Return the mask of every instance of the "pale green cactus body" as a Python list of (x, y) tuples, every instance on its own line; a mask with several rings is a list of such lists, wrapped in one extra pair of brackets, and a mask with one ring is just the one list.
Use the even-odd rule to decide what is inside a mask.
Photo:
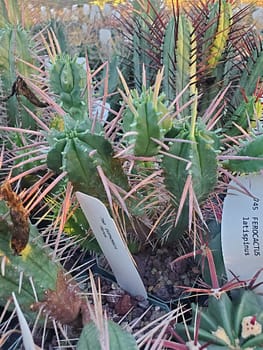
[(87, 114), (87, 108), (85, 100), (86, 96), (83, 92), (85, 83), (85, 71), (82, 65), (78, 64), (75, 57), (73, 59), (66, 55), (60, 55), (62, 56), (57, 56), (55, 61), (52, 66), (50, 72), (50, 80), (51, 88), (55, 94), (59, 96), (58, 100), (64, 110), (71, 115), (74, 119), (78, 120), (82, 120)]
[(65, 130), (61, 132), (52, 129), (48, 137), (50, 141), (51, 148), (48, 154), (47, 161), (48, 167), (58, 173), (63, 170), (67, 171), (68, 177), (72, 183), (75, 191), (80, 191), (97, 197), (103, 199), (105, 198), (105, 190), (96, 167), (100, 166), (108, 178), (115, 184), (126, 190), (128, 189), (128, 181), (122, 169), (121, 162), (113, 157), (113, 150), (110, 142), (104, 138), (102, 132), (92, 133), (90, 131), (92, 121), (90, 120), (80, 123), (67, 116), (65, 118)]
[[(189, 123), (181, 124), (181, 128), (178, 127), (174, 142), (170, 146), (169, 153), (172, 155), (164, 155), (162, 165), (164, 172), (164, 182), (166, 187), (173, 196), (173, 201), (176, 208), (178, 208), (181, 200), (187, 178), (191, 175), (192, 188), (199, 203), (205, 200), (215, 187), (217, 179), (217, 158), (218, 140), (215, 132), (207, 131), (199, 120), (196, 125), (192, 136)], [(188, 195), (184, 205), (183, 211), (175, 231), (176, 236), (182, 235), (188, 224)], [(175, 141), (178, 137), (179, 142)]]
[[(164, 78), (163, 83), (164, 87), (164, 91), (170, 101), (174, 100), (179, 93), (180, 93), (190, 84), (189, 88), (185, 91), (181, 98), (180, 103), (181, 106), (188, 102), (191, 97), (195, 95), (196, 55), (196, 42), (191, 21), (184, 15), (180, 15), (178, 18), (178, 24), (175, 23), (175, 18), (171, 18), (166, 28), (164, 39), (163, 50)], [(191, 115), (192, 104), (190, 107), (186, 108), (181, 112), (183, 116)], [(176, 31), (176, 37), (174, 36)], [(175, 31), (176, 24), (177, 26)]]
[[(7, 25), (0, 29), (0, 39), (1, 43), (0, 50), (0, 75), (1, 83), (4, 94), (4, 98), (11, 94), (13, 84), (16, 80), (18, 74), (20, 74), (24, 77), (30, 77), (31, 74), (35, 72), (30, 66), (23, 62), (17, 60), (17, 57), (30, 64), (34, 64), (35, 62), (30, 51), (30, 38), (27, 32), (22, 27), (18, 26)], [(23, 109), (19, 107), (19, 102), (16, 96), (11, 96), (6, 103), (6, 107), (8, 118), (8, 122), (10, 126), (21, 125), (25, 128), (35, 128), (35, 123), (31, 116)], [(34, 113), (35, 108), (25, 97), (19, 96), (20, 101)]]
[(131, 91), (131, 98), (129, 102), (130, 106), (128, 105), (127, 109), (124, 114), (122, 126), (125, 133), (132, 133), (132, 135), (125, 137), (129, 144), (133, 145), (133, 152), (135, 156), (139, 156), (148, 157), (157, 155), (160, 147), (153, 139), (159, 140), (169, 131), (172, 126), (172, 121), (169, 117), (162, 120), (162, 118), (170, 112), (164, 100), (166, 95), (155, 96), (154, 92), (151, 87), (149, 90), (144, 89), (140, 96), (136, 90)]

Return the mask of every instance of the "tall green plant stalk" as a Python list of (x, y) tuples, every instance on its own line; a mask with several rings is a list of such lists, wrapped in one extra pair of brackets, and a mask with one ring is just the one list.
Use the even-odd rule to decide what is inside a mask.
[(35, 129), (36, 125), (30, 114), (22, 105), (34, 112), (36, 109), (34, 104), (22, 93), (16, 89), (16, 81), (19, 76), (30, 78), (37, 72), (37, 68), (35, 69), (32, 67), (37, 66), (36, 53), (33, 53), (33, 45), (32, 38), (20, 8), (17, 0), (6, 1), (1, 0), (0, 7), (0, 39), (1, 43), (0, 52), (0, 67), (1, 95), (2, 97), (0, 102), (6, 104), (7, 120), (9, 126), (21, 126), (25, 128)]

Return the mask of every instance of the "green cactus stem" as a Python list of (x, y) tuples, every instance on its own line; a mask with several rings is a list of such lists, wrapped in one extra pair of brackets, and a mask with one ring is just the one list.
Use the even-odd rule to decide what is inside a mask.
[(256, 96), (252, 96), (248, 97), (244, 96), (244, 100), (240, 104), (233, 114), (230, 120), (226, 123), (225, 127), (228, 136), (236, 136), (240, 135), (240, 128), (250, 131), (251, 128), (256, 127), (259, 120), (261, 119), (263, 110), (261, 102)]
[[(172, 17), (167, 26), (165, 31), (163, 49), (164, 79), (163, 81), (164, 91), (170, 101), (173, 101), (179, 93), (181, 93), (189, 84), (189, 87), (182, 96), (180, 100), (180, 106), (182, 106), (189, 101), (192, 96), (195, 95), (196, 83), (196, 40), (191, 22), (186, 16), (182, 14), (176, 19)], [(193, 104), (187, 108), (184, 108), (182, 112), (182, 116), (186, 116), (190, 114), (193, 107)]]
[(85, 83), (85, 79), (86, 73), (82, 65), (81, 65), (76, 62), (76, 58), (72, 58), (67, 55), (61, 55), (56, 57), (55, 62), (53, 62), (50, 72), (50, 83), (52, 91), (58, 96), (58, 101), (61, 105), (64, 110), (71, 115), (73, 119), (79, 120), (83, 120), (87, 115), (86, 94), (83, 94)]
[[(191, 177), (191, 185), (198, 203), (203, 202), (213, 190), (217, 180), (217, 157), (218, 141), (215, 132), (208, 131), (200, 120), (195, 123), (185, 123), (178, 127), (174, 142), (170, 144), (169, 154), (163, 156), (162, 166), (164, 173), (164, 182), (166, 187), (173, 196), (173, 204), (178, 209), (184, 190), (187, 178)], [(185, 201), (181, 216), (175, 228), (171, 234), (171, 238), (178, 238), (184, 231), (187, 228), (189, 216), (189, 193)], [(176, 142), (177, 137), (181, 142)]]
[[(48, 248), (43, 248), (43, 241), (37, 229), (29, 221), (21, 201), (17, 195), (11, 191), (11, 187), (5, 184), (1, 186), (0, 201), (0, 257), (1, 261), (0, 286), (0, 305), (4, 306), (9, 297), (15, 292), (19, 303), (28, 320), (33, 322), (36, 316), (36, 312), (42, 309), (42, 315), (46, 315), (64, 324), (72, 324), (76, 322), (80, 316), (83, 302), (79, 295), (80, 291), (79, 287), (69, 274), (66, 275), (64, 269), (60, 263), (51, 260), (52, 251)], [(14, 226), (19, 224), (19, 228)], [(28, 235), (26, 238), (25, 231)]]
[(99, 126), (96, 133), (91, 133), (92, 121), (88, 120), (83, 122), (77, 122), (68, 116), (65, 116), (64, 131), (60, 132), (53, 129), (48, 136), (51, 148), (48, 154), (47, 161), (48, 167), (57, 173), (62, 171), (67, 171), (68, 177), (73, 185), (75, 191), (80, 191), (92, 195), (105, 201), (106, 195), (102, 181), (96, 167), (100, 166), (109, 180), (125, 190), (129, 189), (127, 178), (122, 169), (120, 161), (114, 158), (113, 150), (110, 142), (104, 138)]
[(155, 84), (147, 90), (145, 86), (142, 86), (142, 91), (140, 95), (137, 90), (129, 90), (122, 74), (120, 75), (127, 97), (123, 96), (127, 103), (127, 107), (123, 115), (122, 126), (124, 133), (132, 134), (129, 136), (124, 135), (125, 140), (127, 140), (129, 145), (133, 145), (133, 154), (136, 156), (149, 157), (157, 155), (160, 147), (155, 141), (154, 139), (158, 140), (162, 139), (167, 132), (172, 128), (172, 119), (168, 116), (171, 112), (168, 106), (168, 102), (165, 95), (159, 91), (163, 75), (163, 71), (157, 73)]
[[(36, 72), (31, 67), (24, 62), (31, 64), (35, 63), (30, 50), (31, 43), (29, 34), (24, 29), (17, 25), (17, 26), (6, 25), (6, 26), (0, 29), (0, 39), (1, 43), (0, 50), (0, 73), (1, 85), (6, 97), (11, 94), (13, 85), (16, 80), (18, 75), (22, 75), (24, 77), (30, 77), (31, 74)], [(23, 125), (21, 127), (35, 129), (35, 122), (29, 114), (19, 106), (19, 101), (34, 113), (35, 107), (28, 99), (23, 96), (19, 96), (19, 99), (14, 95), (7, 100), (6, 107), (8, 118), (8, 122), (10, 126)], [(22, 60), (17, 60), (17, 57)]]

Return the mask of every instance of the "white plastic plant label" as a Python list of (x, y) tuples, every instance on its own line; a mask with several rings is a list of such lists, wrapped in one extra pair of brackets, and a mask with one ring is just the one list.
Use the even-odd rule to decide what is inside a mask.
[[(231, 271), (242, 280), (250, 280), (258, 270), (263, 267), (263, 175), (249, 175), (237, 177), (237, 181), (243, 186), (243, 188), (233, 181), (230, 182), (226, 197), (224, 201), (222, 221), (221, 237), (222, 243), (222, 251), (229, 280), (234, 277)], [(263, 286), (258, 287), (263, 292)]]
[(140, 296), (146, 299), (147, 297), (147, 292), (140, 276), (131, 258), (130, 254), (119, 233), (115, 223), (104, 204), (98, 199), (80, 192), (76, 192), (76, 196), (85, 215), (96, 238), (113, 272), (120, 287), (122, 288), (134, 296)]

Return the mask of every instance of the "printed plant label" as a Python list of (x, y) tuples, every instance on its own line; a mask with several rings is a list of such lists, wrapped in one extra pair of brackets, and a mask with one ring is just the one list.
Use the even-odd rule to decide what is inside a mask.
[(242, 280), (249, 280), (259, 269), (263, 267), (263, 175), (249, 175), (237, 177), (237, 181), (243, 186), (243, 188), (233, 181), (230, 182), (226, 197), (224, 201), (222, 221), (221, 237), (222, 243), (222, 250), (226, 269), (229, 279), (233, 278), (231, 271)]
[(142, 280), (133, 262), (129, 252), (119, 233), (115, 223), (104, 204), (98, 199), (80, 192), (76, 192), (76, 196), (85, 215), (96, 238), (113, 272), (120, 287), (122, 288), (134, 296), (140, 296), (146, 299), (147, 297), (147, 293)]

